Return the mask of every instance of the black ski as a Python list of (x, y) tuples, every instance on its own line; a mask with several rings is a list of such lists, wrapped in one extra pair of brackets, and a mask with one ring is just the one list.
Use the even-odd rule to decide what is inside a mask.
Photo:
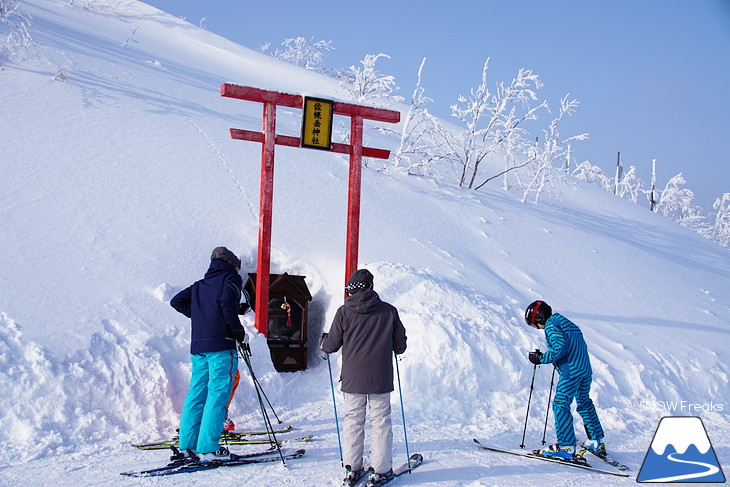
[(601, 469), (590, 466), (587, 462), (583, 463), (576, 462), (543, 456), (537, 455), (531, 452), (522, 452), (489, 447), (480, 443), (476, 438), (473, 440), (479, 448), (486, 450), (503, 453), (550, 462), (573, 467), (579, 468), (598, 473), (623, 477), (628, 477), (629, 475), (625, 473)]
[[(177, 446), (179, 438), (180, 437), (176, 436), (168, 440), (163, 440), (155, 442), (140, 443), (132, 444), (133, 447), (144, 450), (149, 450), (166, 449), (172, 446)], [(254, 440), (247, 440), (247, 436), (256, 436), (267, 435), (268, 431), (250, 431), (230, 432), (226, 431), (221, 436), (221, 441), (256, 441)], [(275, 434), (284, 433), (290, 431), (293, 427), (289, 425), (273, 431)], [(239, 443), (243, 445), (248, 443)], [(267, 441), (262, 442), (267, 444)]]
[[(619, 470), (624, 471), (630, 470), (628, 466), (621, 463), (612, 458), (607, 452), (603, 454), (599, 452), (595, 452), (591, 450), (586, 448), (586, 451), (599, 458), (607, 463), (612, 466)], [(586, 446), (583, 444), (583, 449)]]
[[(397, 468), (393, 469), (393, 476), (388, 478), (382, 482), (372, 483), (368, 480), (364, 487), (378, 487), (386, 484), (398, 477), (416, 468), (423, 463), (423, 456), (417, 453), (413, 453), (410, 457), (408, 462), (403, 464)], [(367, 478), (367, 475), (362, 475), (364, 476), (360, 478)]]
[(217, 460), (202, 462), (198, 461), (178, 462), (173, 462), (162, 467), (146, 470), (134, 472), (122, 472), (121, 475), (136, 477), (144, 477), (163, 476), (218, 468), (280, 461), (283, 457), (284, 460), (294, 459), (302, 457), (305, 452), (304, 448), (291, 453), (280, 456), (271, 454), (252, 458), (250, 456), (238, 456), (236, 459), (223, 461)]

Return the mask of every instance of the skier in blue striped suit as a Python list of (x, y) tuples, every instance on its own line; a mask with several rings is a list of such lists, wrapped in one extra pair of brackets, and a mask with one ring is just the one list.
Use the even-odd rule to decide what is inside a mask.
[(572, 460), (582, 457), (582, 449), (576, 456), (576, 439), (571, 411), (571, 403), (576, 400), (576, 410), (582, 418), (585, 429), (589, 437), (584, 447), (604, 455), (606, 450), (603, 441), (604, 433), (592, 401), (589, 396), (592, 379), (592, 371), (586, 343), (580, 328), (561, 314), (553, 313), (551, 307), (543, 301), (535, 301), (526, 308), (525, 319), (528, 325), (538, 329), (544, 329), (548, 348), (544, 354), (538, 351), (530, 352), (528, 358), (534, 364), (554, 364), (560, 375), (553, 404), (556, 431), (558, 443), (540, 451), (542, 455)]

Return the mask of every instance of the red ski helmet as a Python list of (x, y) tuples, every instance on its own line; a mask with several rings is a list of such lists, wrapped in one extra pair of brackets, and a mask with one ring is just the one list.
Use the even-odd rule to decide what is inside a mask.
[(552, 314), (552, 310), (550, 306), (543, 301), (537, 300), (530, 304), (525, 311), (525, 320), (528, 325), (538, 329), (538, 324), (545, 324)]

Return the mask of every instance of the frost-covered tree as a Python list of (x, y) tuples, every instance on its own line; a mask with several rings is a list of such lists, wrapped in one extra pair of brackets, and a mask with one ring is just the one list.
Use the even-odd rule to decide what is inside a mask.
[(434, 101), (425, 95), (425, 90), (422, 85), (421, 80), (426, 58), (423, 59), (418, 71), (417, 81), (408, 110), (402, 121), (399, 144), (393, 155), (393, 166), (397, 169), (413, 175), (434, 174), (430, 164), (437, 158), (435, 154), (436, 144), (434, 137), (435, 128), (437, 123), (435, 117), (429, 113), (426, 104)]
[[(327, 52), (334, 50), (331, 41), (320, 40), (315, 42), (313, 38), (307, 39), (302, 36), (298, 37), (286, 39), (282, 42), (283, 49), (277, 49), (272, 56), (274, 57), (309, 70), (320, 72), (326, 72), (324, 62)], [(264, 50), (269, 47), (267, 46), (261, 49)]]
[(717, 198), (712, 207), (716, 210), (714, 216), (715, 221), (713, 226), (709, 228), (707, 236), (724, 247), (730, 248), (730, 193), (724, 193), (722, 198)]
[[(489, 58), (483, 66), (480, 85), (475, 89), (471, 89), (470, 97), (459, 96), (457, 104), (451, 106), (452, 116), (461, 122), (464, 128), (458, 131), (452, 131), (440, 127), (439, 132), (444, 142), (443, 158), (450, 161), (459, 168), (459, 186), (467, 184), (470, 189), (474, 188), (481, 164), (491, 156), (498, 153), (511, 153), (514, 146), (523, 144), (523, 130), (520, 125), (525, 121), (536, 119), (538, 110), (547, 106), (545, 102), (532, 106), (537, 99), (536, 91), (543, 87), (539, 77), (530, 70), (521, 69), (509, 85), (498, 83), (495, 92), (491, 92), (487, 85)], [(476, 186), (481, 187), (486, 181)]]
[[(91, 11), (102, 10), (107, 7), (110, 3), (103, 0), (84, 0), (79, 2), (81, 8)], [(69, 8), (73, 8), (77, 7), (77, 0), (66, 0), (66, 3)], [(181, 20), (185, 21), (187, 17), (181, 16), (180, 17)]]
[(694, 194), (690, 189), (683, 187), (686, 183), (681, 172), (669, 180), (665, 188), (662, 192), (658, 205), (658, 212), (671, 219), (688, 228), (698, 231), (702, 229), (704, 222), (704, 217), (701, 215), (700, 208), (693, 204)]
[(572, 175), (578, 179), (588, 182), (597, 184), (606, 191), (612, 191), (611, 179), (609, 178), (599, 166), (593, 165), (587, 160), (577, 166)]
[(621, 197), (629, 199), (632, 203), (637, 203), (639, 194), (642, 190), (642, 182), (638, 177), (636, 167), (631, 165), (629, 170), (618, 183), (616, 186), (617, 190), (617, 194)]
[(340, 74), (341, 85), (349, 94), (351, 99), (359, 103), (388, 97), (398, 89), (393, 75), (384, 75), (378, 72), (375, 66), (379, 58), (391, 59), (389, 55), (381, 53), (376, 55), (368, 54), (360, 61), (362, 68), (353, 65), (346, 71)]
[(15, 58), (22, 58), (29, 52), (35, 53), (35, 48), (33, 40), (29, 30), (31, 22), (29, 17), (20, 10), (20, 0), (0, 0), (0, 68), (1, 70), (3, 61), (9, 61)]
[(528, 166), (531, 175), (528, 181), (524, 186), (523, 201), (526, 201), (529, 192), (535, 192), (535, 203), (539, 201), (539, 196), (548, 183), (551, 177), (563, 173), (554, 166), (554, 161), (564, 160), (567, 150), (566, 143), (575, 140), (583, 140), (587, 138), (588, 134), (581, 134), (569, 137), (564, 140), (561, 139), (559, 127), (560, 123), (565, 116), (572, 115), (579, 103), (576, 99), (570, 99), (567, 95), (561, 99), (559, 113), (551, 122), (544, 132), (544, 142), (542, 147), (536, 146), (534, 150), (534, 156), (535, 164)]

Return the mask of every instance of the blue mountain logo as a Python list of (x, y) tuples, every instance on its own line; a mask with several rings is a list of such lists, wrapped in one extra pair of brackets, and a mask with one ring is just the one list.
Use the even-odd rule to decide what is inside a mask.
[(699, 417), (684, 416), (664, 417), (660, 421), (637, 478), (637, 482), (643, 483), (676, 482), (724, 483), (726, 480), (711, 444), (704, 425)]

